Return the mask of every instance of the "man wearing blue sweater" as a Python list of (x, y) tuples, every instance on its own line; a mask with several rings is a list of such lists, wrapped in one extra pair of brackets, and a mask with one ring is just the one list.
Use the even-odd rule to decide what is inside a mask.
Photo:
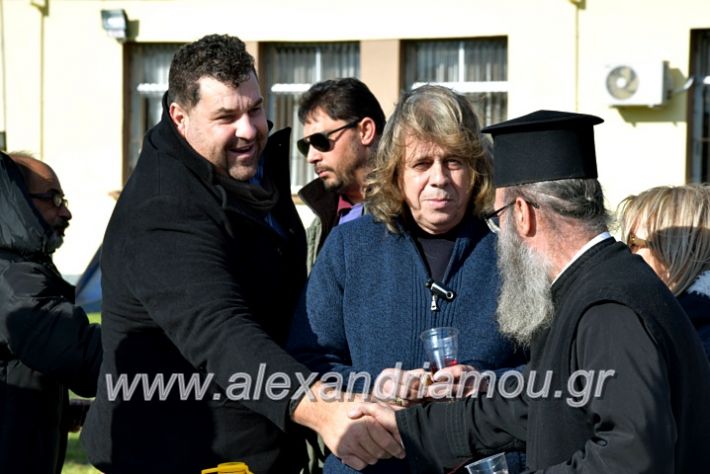
[[(314, 371), (347, 381), (352, 374), (367, 373), (374, 378), (383, 371), (399, 365), (404, 370), (421, 371), (426, 356), (418, 334), (433, 327), (450, 326), (458, 329), (462, 340), (474, 342), (460, 346), (458, 364), (452, 369), (462, 373), (475, 369), (484, 370), (518, 366), (523, 360), (512, 343), (498, 332), (495, 316), (499, 280), (496, 268), (496, 239), (480, 216), (491, 202), (490, 165), (486, 145), (481, 137), (478, 121), (466, 98), (440, 86), (425, 86), (404, 95), (385, 128), (366, 195), (369, 214), (355, 221), (336, 227), (331, 233), (312, 271), (306, 292), (296, 315), (288, 347), (296, 357)], [(407, 464), (399, 459), (387, 459), (367, 468), (363, 472), (408, 473)], [(332, 455), (325, 462), (324, 473), (354, 472)], [(368, 388), (363, 377), (352, 378), (354, 391), (364, 391)], [(415, 397), (403, 402), (416, 403), (422, 399)]]

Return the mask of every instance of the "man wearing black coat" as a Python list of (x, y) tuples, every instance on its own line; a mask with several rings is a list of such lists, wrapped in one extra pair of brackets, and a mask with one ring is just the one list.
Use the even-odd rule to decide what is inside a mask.
[(68, 429), (77, 429), (82, 417), (80, 405), (70, 406), (68, 388), (85, 397), (94, 397), (101, 358), (100, 330), (98, 325), (90, 325), (83, 309), (74, 306), (74, 287), (62, 278), (52, 261), (52, 254), (61, 244), (71, 216), (57, 176), (49, 166), (25, 154), (13, 153), (12, 158), (0, 152), (0, 473), (20, 472), (38, 474), (57, 474), (61, 472), (65, 455)]
[(384, 429), (374, 422), (352, 424), (345, 414), (348, 406), (298, 395), (304, 379), (310, 386), (316, 377), (282, 350), (295, 304), (305, 280), (305, 234), (290, 195), (288, 154), (289, 130), (276, 132), (267, 139), (268, 129), (253, 60), (238, 37), (209, 35), (180, 49), (172, 61), (161, 121), (146, 136), (138, 164), (120, 197), (105, 234), (102, 262), (104, 360), (96, 399), (81, 437), (92, 463), (105, 473), (195, 473), (224, 461), (245, 461), (254, 473), (297, 473), (304, 464), (306, 451), (294, 421), (319, 431), (328, 445), (346, 461), (361, 467), (386, 453), (380, 446), (389, 445), (394, 456), (402, 451)]
[(531, 358), (522, 378), (489, 385), (487, 394), (456, 403), (422, 406), (396, 413), (376, 405), (367, 405), (351, 415), (370, 414), (401, 436), (413, 472), (436, 472), (462, 465), (469, 458), (477, 458), (525, 446), (530, 471), (550, 473), (677, 473), (706, 472), (710, 463), (710, 370), (698, 336), (672, 294), (645, 263), (607, 233), (603, 192), (596, 178), (593, 126), (602, 121), (597, 117), (562, 112), (540, 111), (484, 129), (493, 134), (496, 195), (495, 209), (488, 217), (490, 227), (500, 231), (498, 251), (502, 282), (497, 315), (501, 330), (530, 348)]

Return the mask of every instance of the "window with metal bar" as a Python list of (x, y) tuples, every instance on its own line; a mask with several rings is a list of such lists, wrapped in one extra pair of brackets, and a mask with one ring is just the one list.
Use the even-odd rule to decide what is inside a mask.
[(692, 30), (691, 35), (691, 47), (690, 76), (693, 82), (688, 97), (688, 112), (689, 116), (688, 125), (688, 142), (689, 156), (688, 179), (692, 182), (710, 182), (710, 30)]
[(508, 83), (507, 78), (507, 37), (494, 37), (490, 38), (414, 41), (407, 41), (404, 46), (405, 88), (412, 89), (426, 83), (433, 83), (449, 87), (466, 96), (473, 106), (481, 121), (483, 126), (503, 121), (507, 118)]
[(128, 127), (124, 155), (124, 182), (127, 180), (137, 163), (145, 133), (160, 120), (162, 111), (161, 99), (168, 86), (168, 75), (171, 61), (181, 44), (159, 44), (125, 43), (128, 75), (128, 84), (126, 98), (126, 105)]
[(294, 193), (309, 181), (315, 178), (312, 168), (297, 150), (295, 144), (304, 132), (297, 116), (299, 96), (315, 83), (324, 80), (345, 77), (360, 77), (360, 65), (359, 42), (340, 42), (338, 43), (264, 43), (260, 57), (265, 77), (268, 118), (273, 121), (276, 129), (292, 126), (291, 149), (291, 185)]

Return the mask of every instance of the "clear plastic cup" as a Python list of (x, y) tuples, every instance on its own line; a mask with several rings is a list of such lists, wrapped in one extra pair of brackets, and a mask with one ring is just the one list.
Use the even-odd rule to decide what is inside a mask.
[(437, 327), (421, 332), (420, 337), (423, 343), (430, 371), (434, 373), (440, 369), (458, 364), (458, 329), (451, 327)]
[(505, 453), (498, 453), (498, 454), (479, 460), (465, 466), (469, 474), (508, 474), (508, 468), (505, 456)]

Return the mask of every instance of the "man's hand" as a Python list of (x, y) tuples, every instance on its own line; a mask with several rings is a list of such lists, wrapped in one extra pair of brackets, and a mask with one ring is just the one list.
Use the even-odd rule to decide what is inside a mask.
[[(355, 419), (348, 418), (348, 413), (360, 404), (362, 397), (356, 397), (354, 401), (332, 401), (334, 393), (329, 393), (324, 396), (321, 383), (318, 382), (311, 387), (311, 391), (315, 396), (315, 400), (311, 400), (309, 396), (305, 396), (296, 408), (293, 414), (293, 420), (318, 432), (330, 450), (345, 463), (358, 471), (369, 465), (375, 464), (379, 460), (394, 457), (404, 458), (404, 450), (399, 440), (372, 417), (359, 417)], [(350, 396), (343, 396), (347, 400)]]
[(458, 398), (471, 396), (477, 393), (483, 393), (487, 390), (488, 379), (485, 377), (473, 367), (469, 365), (460, 364), (444, 368), (436, 372), (433, 376), (433, 383), (427, 387), (427, 398), (437, 400), (444, 398)]
[(387, 368), (382, 371), (376, 379), (373, 394), (376, 399), (399, 406), (407, 406), (411, 404), (420, 402), (428, 396), (427, 388), (433, 382), (430, 373), (422, 369), (416, 369), (407, 371), (396, 368)]
[(375, 403), (363, 402), (355, 406), (348, 412), (348, 416), (353, 419), (371, 418), (375, 420), (391, 434), (402, 447), (403, 445), (399, 431), (396, 423), (395, 412), (401, 409), (384, 403)]

